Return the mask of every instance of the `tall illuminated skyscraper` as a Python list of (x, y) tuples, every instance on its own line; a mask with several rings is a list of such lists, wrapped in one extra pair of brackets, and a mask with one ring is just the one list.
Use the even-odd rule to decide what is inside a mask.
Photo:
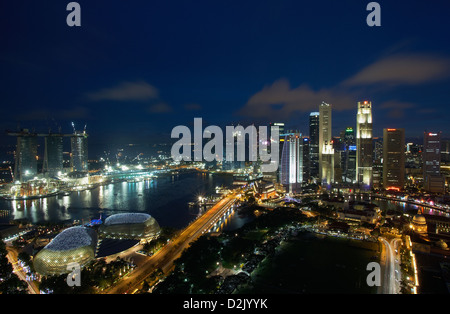
[(281, 161), (279, 169), (279, 173), (280, 183), (286, 187), (288, 192), (290, 193), (300, 188), (303, 181), (303, 139), (300, 133), (288, 133), (284, 135), (284, 143), (281, 157)]
[(319, 108), (319, 176), (322, 184), (330, 184), (334, 182), (334, 150), (332, 140), (332, 110), (331, 105), (324, 102), (322, 102)]
[(383, 185), (385, 189), (391, 189), (400, 190), (404, 188), (405, 180), (405, 133), (404, 129), (396, 129), (388, 128), (383, 130)]
[(369, 101), (364, 101), (362, 102), (358, 102), (357, 121), (356, 128), (356, 144), (357, 148), (356, 169), (356, 173), (357, 183), (368, 189), (372, 187), (373, 146), (372, 139), (372, 103)]
[(310, 176), (314, 178), (318, 178), (319, 174), (319, 112), (311, 112), (309, 118), (309, 160)]

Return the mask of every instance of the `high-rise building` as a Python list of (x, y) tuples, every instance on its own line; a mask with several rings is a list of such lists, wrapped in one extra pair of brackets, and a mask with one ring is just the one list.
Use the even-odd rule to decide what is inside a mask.
[(322, 102), (319, 108), (319, 172), (320, 182), (328, 185), (334, 182), (334, 151), (332, 139), (332, 110), (331, 105), (324, 102)]
[(311, 112), (309, 118), (309, 158), (310, 162), (309, 166), (310, 170), (310, 176), (313, 178), (318, 178), (319, 174), (319, 112)]
[(357, 121), (356, 130), (356, 145), (357, 150), (356, 155), (357, 155), (356, 162), (356, 172), (357, 182), (362, 188), (369, 189), (372, 187), (373, 146), (372, 141), (372, 103), (369, 101), (365, 101), (361, 102), (358, 102)]
[(310, 161), (310, 139), (304, 135), (302, 143), (303, 149), (303, 182), (304, 182), (308, 181), (311, 177), (310, 170), (311, 172)]
[(343, 182), (350, 183), (354, 183), (356, 178), (356, 149), (355, 130), (351, 127), (347, 127), (342, 133), (341, 139), (342, 143), (343, 149), (341, 153), (341, 166), (342, 172)]
[(424, 187), (427, 191), (432, 192), (440, 193), (444, 192), (444, 186), (445, 182), (440, 170), (440, 166), (441, 156), (440, 152), (441, 146), (441, 134), (432, 132), (424, 132), (424, 138), (422, 158), (423, 162), (423, 171)]
[(282, 153), (281, 161), (279, 169), (279, 180), (282, 185), (286, 187), (286, 190), (290, 193), (297, 191), (301, 188), (301, 184), (303, 181), (303, 147), (302, 143), (303, 139), (300, 133), (286, 133), (284, 139), (284, 143)]
[(383, 187), (388, 190), (392, 189), (395, 190), (401, 190), (404, 188), (405, 180), (405, 133), (404, 129), (385, 128), (383, 131)]
[(381, 138), (373, 138), (372, 142), (373, 144), (373, 153), (372, 158), (373, 156), (372, 175), (372, 187), (375, 188), (380, 188), (383, 184), (383, 139)]
[(84, 132), (76, 131), (71, 138), (71, 163), (72, 171), (81, 172), (88, 172), (88, 135)]
[(450, 163), (450, 140), (442, 140), (441, 138), (441, 162), (446, 164)]
[[(278, 145), (278, 157), (279, 165), (276, 171), (272, 173), (265, 173), (264, 176), (267, 180), (277, 181), (279, 178), (280, 170), (281, 158), (284, 141), (285, 128), (285, 124), (281, 122), (273, 122), (269, 124), (269, 137), (271, 141), (270, 146), (268, 149), (269, 151), (273, 145)], [(271, 131), (272, 127), (277, 127), (278, 129), (278, 137), (274, 136)]]
[(50, 134), (45, 137), (44, 156), (43, 172), (45, 176), (52, 177), (59, 175), (63, 170), (63, 136), (58, 134)]
[(29, 180), (34, 178), (37, 174), (37, 135), (34, 133), (30, 133), (27, 128), (18, 133), (17, 136), (17, 143), (15, 159), (14, 178), (21, 182), (25, 182)]

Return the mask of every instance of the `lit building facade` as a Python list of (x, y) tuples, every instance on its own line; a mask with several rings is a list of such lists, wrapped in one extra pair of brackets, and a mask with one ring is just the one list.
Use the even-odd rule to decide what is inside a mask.
[(357, 121), (356, 128), (356, 146), (357, 150), (356, 155), (357, 155), (356, 162), (356, 175), (357, 181), (363, 188), (370, 189), (372, 186), (373, 149), (372, 136), (372, 103), (369, 101), (365, 101), (361, 102), (358, 102)]
[(322, 102), (319, 108), (319, 175), (321, 183), (328, 185), (334, 182), (334, 151), (332, 139), (332, 109), (331, 105), (324, 102)]
[(350, 183), (354, 183), (356, 180), (356, 151), (355, 130), (351, 127), (347, 127), (341, 136), (342, 140), (343, 150), (341, 153), (341, 163), (343, 182)]
[(383, 187), (386, 189), (401, 190), (404, 188), (405, 180), (405, 133), (404, 129), (385, 128), (383, 131)]
[(156, 220), (151, 216), (145, 213), (121, 213), (112, 215), (106, 218), (104, 224), (100, 228), (101, 235), (108, 238), (131, 239), (139, 240), (142, 242), (148, 242), (158, 237), (160, 231), (160, 227)]
[(286, 187), (289, 193), (290, 193), (301, 188), (301, 184), (303, 181), (303, 147), (302, 143), (303, 139), (300, 133), (289, 133), (284, 135), (284, 143), (282, 151), (280, 167), (279, 168), (279, 180), (282, 185)]
[(319, 174), (319, 118), (320, 112), (311, 112), (309, 118), (309, 152), (310, 176), (314, 178), (318, 178)]
[(33, 266), (38, 273), (45, 276), (48, 275), (58, 275), (71, 272), (71, 268), (67, 267), (72, 263), (76, 263), (82, 267), (84, 266), (95, 258), (97, 246), (97, 233), (91, 228), (80, 226), (76, 226), (65, 229), (60, 233), (33, 258)]
[(424, 135), (423, 151), (422, 156), (423, 164), (422, 168), (423, 172), (424, 187), (428, 192), (442, 193), (444, 192), (445, 182), (444, 178), (441, 174), (440, 167), (441, 155), (440, 151), (441, 147), (441, 136), (440, 132), (436, 133), (432, 132), (425, 132)]

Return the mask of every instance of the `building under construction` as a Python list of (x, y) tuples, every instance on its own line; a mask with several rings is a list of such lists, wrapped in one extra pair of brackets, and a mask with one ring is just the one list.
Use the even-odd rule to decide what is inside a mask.
[(88, 172), (88, 135), (85, 130), (81, 132), (74, 129), (74, 133), (70, 134), (56, 133), (39, 133), (31, 132), (27, 129), (23, 129), (18, 132), (7, 132), (8, 135), (17, 137), (17, 143), (15, 155), (14, 176), (14, 181), (25, 182), (34, 179), (38, 174), (37, 164), (38, 156), (37, 152), (38, 146), (38, 138), (44, 137), (44, 156), (42, 174), (46, 177), (51, 178), (61, 175), (64, 169), (63, 162), (63, 150), (64, 138), (70, 138), (71, 150), (71, 167), (70, 172)]

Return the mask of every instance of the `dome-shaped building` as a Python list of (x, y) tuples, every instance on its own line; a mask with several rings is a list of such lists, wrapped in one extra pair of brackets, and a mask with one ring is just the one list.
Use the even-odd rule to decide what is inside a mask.
[(112, 215), (106, 218), (104, 223), (100, 228), (101, 235), (107, 238), (134, 239), (146, 242), (150, 241), (158, 236), (160, 232), (160, 227), (156, 220), (151, 216), (145, 213), (121, 213)]
[(422, 235), (426, 235), (427, 233), (427, 225), (425, 217), (419, 211), (418, 214), (415, 215), (412, 220), (412, 228), (414, 232), (419, 234)]
[(66, 228), (60, 233), (34, 257), (33, 263), (35, 270), (42, 275), (58, 275), (72, 272), (71, 268), (68, 269), (68, 265), (72, 263), (78, 263), (82, 267), (95, 258), (95, 254), (97, 246), (97, 233), (91, 228), (80, 226)]

